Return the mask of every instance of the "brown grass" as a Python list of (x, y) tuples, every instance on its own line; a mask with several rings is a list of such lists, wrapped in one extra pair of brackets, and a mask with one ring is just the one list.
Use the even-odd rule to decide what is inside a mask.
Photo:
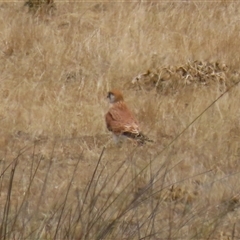
[[(101, 3), (101, 1), (72, 3), (56, 2), (54, 11), (29, 11), (23, 0), (15, 3), (0, 3), (0, 80), (1, 84), (0, 93), (0, 177), (0, 239), (7, 239), (236, 239), (240, 238), (239, 207), (240, 110), (239, 105), (240, 89), (239, 85), (232, 86), (239, 81), (239, 66), (240, 32), (239, 15), (240, 3), (223, 1), (217, 3), (207, 2), (149, 2)], [(119, 148), (112, 143), (110, 134), (105, 128), (104, 115), (107, 110), (106, 92), (112, 88), (120, 88), (140, 122), (143, 131), (156, 142), (138, 148), (126, 142)], [(194, 66), (194, 60), (213, 67), (213, 72), (201, 72), (201, 78), (189, 69)], [(180, 66), (186, 68), (190, 65), (188, 72), (191, 76), (191, 81), (186, 81), (186, 74), (175, 75)], [(133, 84), (135, 78), (148, 70), (149, 75), (141, 79), (141, 86)], [(173, 74), (162, 78), (162, 69), (172, 70)], [(223, 94), (212, 106), (207, 107)], [(218, 63), (223, 67), (216, 71)]]

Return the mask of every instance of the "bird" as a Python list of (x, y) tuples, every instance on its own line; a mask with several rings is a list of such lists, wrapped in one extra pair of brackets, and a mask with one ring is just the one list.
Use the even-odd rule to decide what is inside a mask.
[(110, 104), (110, 107), (108, 111), (105, 116), (105, 120), (107, 129), (112, 132), (115, 140), (118, 143), (120, 139), (126, 138), (131, 139), (137, 142), (138, 145), (142, 145), (146, 143), (147, 142), (154, 142), (151, 140), (143, 134), (140, 130), (139, 124), (135, 117), (131, 111), (128, 107), (124, 100), (123, 95), (118, 89), (113, 89), (107, 93), (107, 97)]

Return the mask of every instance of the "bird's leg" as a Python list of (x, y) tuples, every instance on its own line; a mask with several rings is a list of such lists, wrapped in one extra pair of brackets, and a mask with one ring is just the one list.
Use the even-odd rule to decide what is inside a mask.
[(117, 135), (113, 134), (113, 138), (115, 143), (118, 147), (121, 147), (124, 139), (125, 138), (121, 135)]

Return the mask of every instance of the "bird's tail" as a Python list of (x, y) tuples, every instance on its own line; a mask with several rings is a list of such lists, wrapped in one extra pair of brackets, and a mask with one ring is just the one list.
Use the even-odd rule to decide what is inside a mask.
[(130, 138), (136, 140), (140, 146), (141, 145), (142, 145), (146, 143), (147, 142), (154, 142), (154, 141), (150, 139), (142, 133), (140, 132), (138, 133), (124, 132), (123, 135)]

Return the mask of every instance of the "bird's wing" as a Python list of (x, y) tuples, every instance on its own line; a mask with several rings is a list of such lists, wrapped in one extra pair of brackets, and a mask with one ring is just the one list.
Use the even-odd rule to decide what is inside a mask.
[(117, 134), (121, 134), (127, 132), (133, 133), (134, 134), (138, 134), (139, 132), (139, 127), (138, 123), (131, 112), (130, 111), (124, 103), (120, 103), (122, 104), (117, 104), (110, 108), (109, 112), (107, 113), (105, 117), (106, 123), (108, 130), (109, 130)]

